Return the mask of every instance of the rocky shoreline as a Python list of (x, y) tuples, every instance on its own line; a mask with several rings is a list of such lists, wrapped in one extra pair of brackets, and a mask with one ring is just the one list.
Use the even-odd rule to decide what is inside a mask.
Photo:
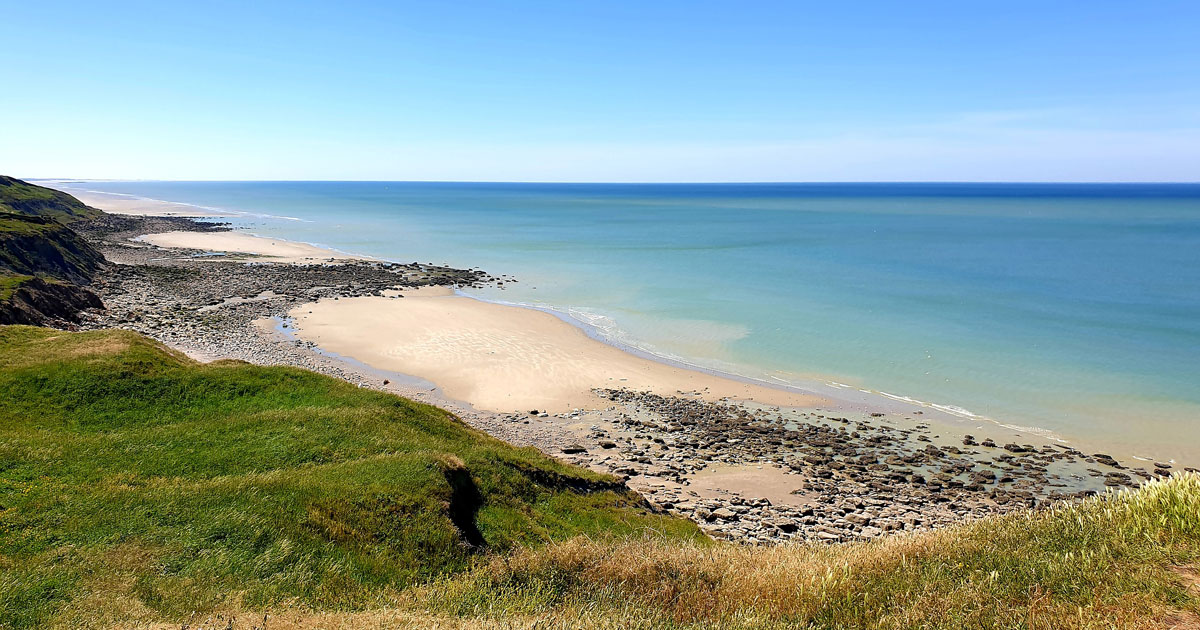
[[(1172, 470), (1165, 462), (1148, 469), (1129, 467), (1104, 454), (1088, 454), (1057, 444), (998, 443), (985, 437), (943, 435), (918, 415), (840, 410), (784, 409), (732, 402), (707, 403), (691, 392), (669, 397), (615, 388), (596, 392), (612, 404), (605, 409), (552, 415), (533, 410), (526, 414), (497, 414), (476, 410), (441, 396), (432, 385), (334, 357), (288, 335), (287, 313), (297, 306), (320, 299), (388, 295), (401, 299), (398, 290), (428, 286), (469, 287), (512, 280), (481, 272), (420, 263), (401, 264), (363, 261), (328, 261), (317, 264), (285, 264), (192, 250), (162, 249), (130, 240), (142, 234), (175, 230), (228, 230), (227, 225), (183, 218), (104, 215), (76, 227), (111, 262), (92, 283), (107, 309), (88, 312), (78, 328), (125, 328), (144, 333), (200, 359), (235, 358), (258, 364), (290, 364), (444, 406), (471, 425), (519, 446), (532, 446), (569, 461), (623, 477), (656, 508), (691, 518), (714, 536), (751, 544), (770, 544), (790, 540), (840, 541), (870, 538), (890, 532), (943, 527), (961, 521), (1090, 494), (1107, 487), (1131, 485)], [(757, 490), (765, 476), (788, 491), (772, 500)], [(749, 488), (727, 483), (728, 479), (750, 479)]]

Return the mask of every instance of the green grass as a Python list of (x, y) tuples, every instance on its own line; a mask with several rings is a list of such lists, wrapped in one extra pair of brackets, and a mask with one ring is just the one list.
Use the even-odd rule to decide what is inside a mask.
[(0, 303), (7, 302), (17, 290), (27, 282), (33, 279), (33, 276), (27, 275), (7, 273), (0, 271)]
[(25, 216), (10, 212), (0, 211), (0, 235), (6, 237), (40, 237), (54, 232), (56, 228), (55, 223), (30, 220)]
[(66, 193), (26, 182), (11, 177), (0, 175), (0, 212), (11, 212), (19, 214), (49, 217), (65, 223), (88, 218), (93, 218), (100, 215), (101, 211), (84, 204), (74, 197)]
[(292, 605), (349, 611), (391, 601), (402, 588), (467, 568), (481, 552), (495, 553), (583, 534), (601, 538), (637, 535), (648, 530), (688, 540), (699, 536), (692, 523), (647, 513), (637, 496), (623, 491), (573, 491), (613, 480), (504, 443), (471, 429), (442, 410), (298, 369), (227, 362), (200, 365), (126, 330), (74, 333), (12, 325), (0, 331), (0, 628), (75, 627), (104, 618), (184, 619), (191, 610)]
[(483, 436), (441, 410), (297, 369), (256, 367), (234, 362), (199, 365), (129, 332), (70, 333), (27, 327), (0, 328), (0, 628), (178, 627), (195, 612), (227, 615), (201, 628), (222, 628), (236, 615), (235, 630), (247, 630), (268, 612), (271, 630), (374, 627), (515, 628), (1199, 628), (1200, 615), (1200, 475), (1192, 473), (1044, 511), (1015, 513), (934, 532), (897, 535), (866, 543), (749, 548), (706, 540), (688, 523), (647, 513), (634, 495), (596, 488), (612, 480)]

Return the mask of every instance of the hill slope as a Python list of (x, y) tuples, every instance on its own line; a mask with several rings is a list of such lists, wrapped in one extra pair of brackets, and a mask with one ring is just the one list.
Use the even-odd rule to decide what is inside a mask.
[(85, 219), (98, 217), (103, 213), (99, 210), (86, 205), (67, 193), (40, 186), (7, 176), (0, 175), (0, 212), (8, 212), (30, 216), (49, 217), (64, 223)]
[(552, 460), (531, 449), (518, 449), (471, 429), (442, 410), (302, 370), (227, 362), (200, 365), (130, 331), (72, 333), (21, 326), (0, 327), (0, 520), (0, 628), (78, 627), (106, 611), (116, 618), (183, 618), (188, 612), (236, 604), (263, 607), (288, 602), (327, 608), (364, 607), (391, 597), (402, 587), (467, 567), (477, 554), (585, 534), (602, 537), (628, 535), (650, 529), (687, 539), (701, 536), (692, 523), (648, 513), (639, 497), (616, 480)]
[(81, 285), (87, 285), (106, 262), (104, 256), (70, 228), (49, 217), (0, 212), (0, 324), (62, 325), (78, 321), (79, 312), (84, 309), (105, 307), (99, 297)]
[(272, 628), (384, 627), (747, 628), (1200, 627), (1200, 475), (1187, 473), (1131, 491), (1035, 513), (1020, 513), (929, 533), (895, 536), (867, 543), (749, 548), (706, 542), (692, 524), (647, 512), (638, 498), (614, 480), (488, 438), (438, 409), (297, 369), (256, 367), (232, 361), (200, 365), (130, 331), (74, 333), (12, 325), (0, 328), (0, 581), (0, 628), (150, 627), (176, 630), (196, 612), (227, 611), (224, 618), (190, 627), (250, 629), (268, 611)]
[(87, 284), (98, 270), (105, 264), (105, 257), (70, 228), (51, 218), (0, 212), (0, 273), (46, 276), (71, 283)]

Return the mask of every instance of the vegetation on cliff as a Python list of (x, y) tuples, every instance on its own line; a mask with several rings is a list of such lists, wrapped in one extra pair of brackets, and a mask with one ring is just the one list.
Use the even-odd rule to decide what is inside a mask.
[(0, 175), (0, 211), (31, 216), (48, 217), (64, 223), (98, 217), (102, 212), (83, 203), (70, 194), (26, 182), (12, 177)]
[(48, 277), (77, 284), (87, 284), (98, 270), (105, 264), (104, 256), (73, 230), (54, 219), (0, 212), (0, 275), (27, 275)]
[(0, 175), (0, 324), (62, 325), (77, 321), (79, 312), (87, 308), (102, 308), (103, 304), (96, 295), (82, 286), (88, 284), (105, 263), (104, 256), (65, 224), (101, 215), (100, 211), (86, 206), (70, 195)]
[(70, 228), (51, 218), (0, 212), (0, 324), (64, 325), (77, 322), (80, 311), (90, 308), (103, 308), (103, 302), (85, 286), (105, 264), (104, 256)]

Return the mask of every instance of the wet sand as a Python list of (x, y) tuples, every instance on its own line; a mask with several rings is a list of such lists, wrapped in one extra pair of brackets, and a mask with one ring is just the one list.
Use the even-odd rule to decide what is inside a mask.
[(828, 402), (821, 398), (668, 365), (630, 354), (587, 336), (583, 331), (546, 312), (496, 304), (451, 294), (447, 289), (407, 294), (403, 297), (370, 297), (321, 301), (291, 310), (298, 336), (328, 350), (375, 367), (413, 375), (436, 383), (447, 395), (485, 410), (508, 412), (536, 410), (557, 413), (578, 409), (598, 409), (609, 404), (591, 392), (596, 388), (626, 388), (668, 395), (691, 394), (712, 401), (729, 398), (790, 407), (811, 407)]

